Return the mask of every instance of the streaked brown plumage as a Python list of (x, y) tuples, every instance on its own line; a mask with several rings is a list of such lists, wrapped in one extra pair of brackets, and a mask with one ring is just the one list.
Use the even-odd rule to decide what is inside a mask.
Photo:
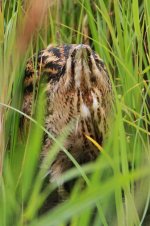
[[(40, 51), (37, 58), (37, 65), (36, 62), (36, 55), (33, 61), (29, 60), (26, 66), (24, 84), (24, 90), (23, 111), (30, 116), (31, 110), (33, 94), (33, 84), (37, 85), (40, 80), (44, 78), (46, 84), (45, 86), (47, 102), (45, 117), (45, 128), (56, 137), (61, 133), (66, 125), (74, 119), (74, 126), (65, 144), (67, 149), (80, 164), (90, 161), (95, 159), (99, 153), (97, 149), (85, 136), (85, 134), (90, 136), (94, 139), (101, 145), (107, 130), (108, 123), (108, 117), (111, 111), (112, 99), (112, 89), (109, 77), (103, 62), (99, 57), (89, 46), (80, 44), (82, 45), (65, 45), (54, 47), (48, 47), (44, 50)], [(60, 150), (51, 168), (51, 180), (55, 180), (64, 171), (71, 167), (72, 163), (64, 153)], [(52, 141), (46, 134), (43, 141), (42, 151), (45, 155), (50, 149)]]

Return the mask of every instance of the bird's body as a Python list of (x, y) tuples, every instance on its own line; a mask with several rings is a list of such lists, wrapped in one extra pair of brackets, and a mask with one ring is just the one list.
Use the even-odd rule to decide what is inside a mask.
[[(23, 110), (26, 114), (31, 115), (31, 111), (33, 99), (33, 85), (37, 86), (38, 83), (43, 77), (45, 81), (46, 99), (45, 122), (45, 128), (55, 137), (61, 134), (66, 125), (73, 121), (74, 125), (64, 145), (76, 160), (81, 164), (95, 159), (99, 153), (96, 147), (87, 139), (85, 135), (89, 136), (96, 140), (101, 146), (107, 130), (108, 122), (108, 118), (111, 111), (112, 99), (112, 87), (105, 67), (103, 62), (94, 51), (92, 51), (90, 47), (86, 45), (62, 45), (64, 46), (48, 47), (44, 50), (40, 51), (37, 57), (35, 55), (33, 60), (29, 60), (26, 66), (24, 84), (24, 89)], [(64, 152), (60, 150), (51, 168), (51, 176), (52, 180), (57, 178), (64, 171), (71, 167), (71, 162)], [(42, 151), (45, 155), (49, 151), (53, 141), (45, 134), (43, 142)]]

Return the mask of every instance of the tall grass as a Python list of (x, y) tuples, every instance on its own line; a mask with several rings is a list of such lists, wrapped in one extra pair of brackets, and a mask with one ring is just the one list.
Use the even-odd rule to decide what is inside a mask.
[[(25, 225), (34, 226), (67, 225), (68, 220), (71, 226), (83, 226), (92, 225), (117, 226), (149, 225), (148, 216), (148, 209), (150, 194), (150, 148), (148, 127), (150, 126), (150, 119), (147, 101), (150, 94), (150, 38), (150, 4), (149, 0), (141, 1), (136, 0), (128, 1), (118, 0), (110, 1), (99, 0), (91, 1), (87, 0), (31, 1), (12, 0), (3, 2), (0, 17), (0, 54), (0, 131), (0, 225), (5, 226), (11, 225), (20, 226)], [(43, 132), (49, 133), (43, 128), (43, 109), (39, 107), (43, 99), (39, 100), (36, 118), (30, 118), (29, 133), (20, 135), (19, 124), (21, 116), (22, 89), (23, 73), (26, 60), (36, 52), (50, 44), (77, 43), (89, 43), (95, 51), (103, 58), (112, 81), (115, 99), (114, 110), (114, 117), (110, 127), (110, 131), (96, 162), (87, 164), (81, 167), (75, 161), (63, 147), (63, 143), (70, 129), (66, 128), (66, 133), (56, 139), (48, 155), (39, 166), (40, 148)], [(39, 216), (38, 212), (47, 197), (61, 184), (61, 180), (67, 181), (81, 176), (86, 184), (84, 190), (80, 179), (72, 190), (71, 198), (44, 214)], [(57, 184), (53, 183), (44, 185), (44, 177), (60, 147), (74, 163), (75, 167), (64, 174)]]

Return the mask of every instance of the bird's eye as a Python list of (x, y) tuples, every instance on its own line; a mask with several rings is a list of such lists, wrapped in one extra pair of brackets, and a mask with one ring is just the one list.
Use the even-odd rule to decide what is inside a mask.
[(66, 70), (66, 65), (64, 65), (61, 69), (60, 76), (64, 74)]

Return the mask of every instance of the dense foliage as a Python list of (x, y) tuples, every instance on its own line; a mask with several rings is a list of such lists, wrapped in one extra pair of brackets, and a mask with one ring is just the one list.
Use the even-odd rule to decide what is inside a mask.
[[(0, 15), (0, 114), (0, 225), (5, 226), (11, 225), (20, 226), (25, 225), (34, 226), (67, 225), (68, 220), (71, 226), (103, 225), (108, 226), (117, 226), (150, 225), (148, 209), (150, 194), (150, 150), (149, 135), (150, 119), (148, 107), (148, 95), (150, 95), (150, 38), (150, 1), (126, 0), (76, 0), (72, 1), (66, 0), (48, 1), (36, 0), (32, 1), (14, 0), (3, 0)], [(62, 44), (65, 43), (88, 43), (101, 57), (105, 63), (112, 81), (115, 99), (114, 108), (114, 116), (108, 136), (96, 162), (87, 164), (81, 167), (75, 162), (75, 168), (64, 174), (64, 182), (74, 178), (82, 177), (86, 184), (84, 188), (78, 180), (69, 199), (49, 212), (39, 215), (39, 210), (46, 199), (60, 184), (47, 184), (43, 186), (43, 178), (53, 160), (55, 153), (63, 146), (64, 136), (60, 136), (54, 143), (49, 155), (43, 162), (41, 167), (38, 168), (41, 139), (44, 129), (42, 125), (42, 112), (40, 108), (35, 118), (30, 118), (29, 132), (25, 134), (20, 134), (19, 125), (21, 115), (22, 87), (24, 66), (27, 59), (40, 50), (50, 44)]]

